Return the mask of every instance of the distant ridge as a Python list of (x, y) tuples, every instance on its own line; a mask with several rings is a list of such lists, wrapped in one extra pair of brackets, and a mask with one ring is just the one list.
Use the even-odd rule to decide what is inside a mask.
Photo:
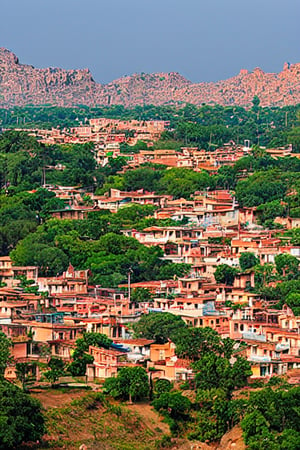
[(20, 64), (18, 58), (10, 51), (4, 48), (0, 48), (0, 107), (24, 106), (30, 104), (36, 105), (49, 104), (66, 107), (81, 104), (92, 106), (99, 105), (107, 106), (112, 105), (123, 105), (127, 107), (148, 104), (158, 105), (188, 103), (199, 105), (204, 103), (209, 104), (248, 106), (256, 94), (259, 98), (262, 106), (282, 106), (300, 103), (300, 63), (291, 65), (285, 63), (282, 71), (278, 73), (265, 73), (259, 68), (255, 68), (252, 73), (242, 69), (239, 74), (229, 79), (216, 82), (193, 83), (186, 79), (178, 73), (135, 74), (118, 79), (104, 85), (95, 82), (89, 70), (66, 70), (58, 68), (37, 69), (30, 65)]

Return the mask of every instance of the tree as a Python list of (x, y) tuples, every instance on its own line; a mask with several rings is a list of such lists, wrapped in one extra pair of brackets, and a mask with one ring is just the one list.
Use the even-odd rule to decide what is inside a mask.
[(279, 254), (275, 256), (275, 263), (278, 274), (289, 279), (292, 279), (297, 277), (299, 273), (299, 260), (295, 257), (287, 253), (282, 253), (284, 254)]
[(219, 283), (223, 283), (227, 285), (233, 285), (235, 276), (238, 272), (237, 268), (235, 268), (226, 264), (222, 264), (217, 267), (217, 268), (214, 274), (216, 282)]
[(260, 263), (259, 262), (259, 261), (255, 254), (250, 252), (244, 252), (246, 253), (241, 253), (241, 255), (239, 259), (240, 266), (242, 271), (244, 271)]
[(282, 433), (278, 438), (279, 444), (280, 442), (281, 449), (288, 450), (298, 450), (299, 448), (300, 437), (300, 433), (297, 431), (293, 429), (284, 429)]
[(15, 250), (11, 252), (11, 257), (16, 264), (29, 265), (38, 265), (40, 274), (46, 276), (54, 276), (66, 269), (68, 264), (68, 258), (65, 252), (59, 248), (42, 243), (41, 244), (32, 242), (32, 235), (30, 235), (19, 244)]
[(191, 269), (191, 265), (190, 264), (182, 263), (168, 263), (163, 265), (162, 265), (159, 271), (158, 278), (163, 280), (172, 279), (175, 277), (183, 277), (189, 273)]
[(237, 356), (232, 364), (231, 360), (227, 357), (223, 357), (213, 352), (206, 353), (196, 362), (192, 365), (195, 375), (196, 386), (201, 389), (208, 389), (219, 388), (223, 389), (226, 394), (226, 399), (231, 400), (232, 393), (235, 388), (240, 388), (246, 385), (248, 377), (252, 374), (250, 364), (244, 357)]
[(152, 313), (143, 315), (139, 321), (133, 325), (133, 329), (136, 336), (154, 340), (157, 344), (164, 344), (176, 334), (179, 329), (186, 327), (185, 323), (181, 318), (170, 313)]
[(256, 210), (259, 215), (259, 219), (261, 223), (265, 225), (271, 221), (271, 222), (277, 217), (282, 217), (285, 215), (286, 211), (286, 206), (280, 199), (265, 203), (261, 205), (257, 206), (257, 210)]
[(83, 334), (83, 338), (80, 338), (76, 340), (76, 347), (81, 350), (84, 351), (88, 352), (89, 348), (89, 346), (92, 346), (101, 348), (109, 348), (112, 342), (112, 340), (105, 335), (100, 333), (88, 332)]
[(300, 390), (299, 385), (288, 389), (283, 389), (279, 388), (275, 390), (269, 387), (256, 392), (251, 392), (245, 416), (241, 423), (245, 442), (251, 450), (269, 449), (284, 450), (288, 449), (297, 450), (299, 447), (299, 441), (295, 444), (297, 438), (299, 438), (300, 427), (299, 418), (299, 410)]
[(293, 311), (296, 316), (299, 316), (300, 314), (300, 293), (295, 292), (291, 292), (287, 297), (285, 301), (285, 302)]
[(202, 190), (207, 188), (207, 186), (214, 187), (215, 183), (214, 179), (205, 171), (201, 172), (194, 172), (193, 170), (184, 168), (172, 168), (169, 170), (165, 171), (163, 176), (159, 182), (159, 192), (167, 194), (172, 195), (176, 198), (182, 198), (180, 197), (188, 198), (196, 191)]
[(11, 340), (7, 338), (7, 336), (2, 332), (0, 332), (0, 382), (4, 377), (4, 373), (8, 363), (10, 359), (10, 351), (12, 344)]
[(26, 362), (22, 363), (16, 363), (16, 366), (15, 364), (17, 378), (19, 379), (22, 384), (23, 390), (25, 389), (25, 385), (27, 378), (28, 375), (32, 369), (36, 364), (35, 362), (31, 363)]
[(119, 398), (130, 401), (140, 399), (148, 396), (149, 392), (149, 381), (147, 373), (145, 369), (136, 365), (135, 367), (125, 367), (121, 369), (118, 373), (116, 378), (110, 378), (104, 381), (103, 390), (106, 394), (110, 394), (114, 397)]
[(130, 170), (125, 172), (124, 177), (124, 184), (125, 190), (130, 191), (138, 190), (143, 189), (150, 192), (157, 191), (158, 187), (158, 183), (161, 178), (163, 174), (163, 171), (152, 168), (146, 167), (142, 167), (135, 170)]
[(226, 392), (220, 388), (214, 388), (210, 389), (198, 389), (196, 395), (196, 411), (197, 409), (196, 425), (190, 436), (190, 438), (202, 441), (214, 441), (218, 440), (231, 428), (240, 421), (240, 419), (246, 407), (246, 400), (242, 399), (234, 400), (228, 400), (226, 397)]
[(286, 176), (283, 176), (279, 170), (269, 170), (267, 171), (258, 171), (246, 179), (239, 180), (236, 187), (236, 195), (239, 205), (243, 207), (249, 207), (262, 205), (264, 203), (271, 202), (275, 200), (280, 200), (286, 195), (287, 185)]
[(156, 396), (156, 397), (160, 397), (161, 394), (168, 392), (170, 392), (172, 388), (172, 384), (169, 380), (161, 378), (157, 380), (156, 380), (154, 384), (154, 392)]
[(255, 266), (254, 265), (255, 282), (255, 286), (264, 286), (268, 285), (268, 283), (274, 279), (273, 270), (274, 272), (274, 266), (270, 264), (265, 264), (261, 265), (259, 264)]
[(256, 95), (255, 95), (252, 100), (252, 106), (253, 104), (252, 109), (255, 113), (256, 112), (258, 111), (260, 103), (260, 100), (258, 96)]
[(137, 303), (144, 302), (151, 302), (153, 298), (153, 296), (149, 289), (143, 288), (136, 288), (131, 290), (131, 302)]
[(188, 418), (188, 414), (191, 409), (191, 402), (188, 398), (184, 396), (179, 392), (166, 392), (161, 394), (159, 398), (155, 399), (152, 404), (157, 411), (160, 411), (169, 416), (173, 419), (180, 420), (185, 420)]
[(181, 358), (186, 358), (195, 361), (201, 357), (208, 352), (215, 351), (219, 353), (222, 352), (222, 342), (220, 336), (216, 331), (209, 327), (203, 328), (186, 328), (181, 328), (174, 334), (173, 339), (176, 346), (176, 354)]
[(50, 370), (44, 373), (45, 378), (50, 382), (53, 384), (59, 379), (59, 377), (63, 376), (64, 372), (65, 365), (63, 360), (60, 358), (54, 357), (52, 356), (48, 362), (48, 366)]
[(7, 450), (15, 448), (20, 448), (23, 442), (36, 441), (42, 437), (45, 431), (44, 420), (41, 410), (41, 406), (38, 401), (22, 391), (22, 390), (8, 382), (2, 381), (0, 383), (0, 396), (1, 400), (0, 405), (0, 450)]

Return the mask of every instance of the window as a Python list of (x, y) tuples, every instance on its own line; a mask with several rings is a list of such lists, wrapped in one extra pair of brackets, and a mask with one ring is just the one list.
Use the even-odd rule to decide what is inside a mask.
[(159, 360), (164, 360), (165, 358), (165, 351), (164, 350), (160, 350), (159, 353)]

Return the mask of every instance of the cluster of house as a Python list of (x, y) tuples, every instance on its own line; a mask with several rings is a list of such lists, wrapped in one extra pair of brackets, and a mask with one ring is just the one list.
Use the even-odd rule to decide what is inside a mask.
[[(159, 140), (163, 132), (169, 129), (170, 121), (154, 120), (143, 121), (133, 120), (126, 120), (103, 118), (86, 119), (86, 123), (67, 129), (54, 128), (50, 129), (19, 129), (35, 137), (41, 142), (48, 145), (59, 144), (75, 144), (94, 143), (93, 153), (98, 167), (105, 167), (111, 158), (123, 157), (127, 162), (124, 170), (136, 168), (145, 163), (162, 164), (169, 167), (177, 167), (190, 168), (196, 171), (205, 170), (210, 173), (215, 174), (221, 166), (228, 165), (232, 166), (240, 159), (248, 155), (251, 149), (249, 140), (245, 140), (243, 146), (231, 141), (217, 148), (213, 151), (201, 149), (197, 147), (183, 147), (179, 149), (156, 149), (153, 144)], [(292, 145), (287, 148), (281, 148), (265, 149), (266, 153), (275, 158), (290, 156), (299, 157), (298, 153), (293, 153)], [(130, 151), (130, 147), (134, 145), (143, 140), (147, 148), (136, 153)], [(64, 166), (59, 164), (53, 167), (47, 169), (64, 170)], [(124, 153), (122, 146), (125, 142), (128, 146)]]
[[(244, 354), (251, 363), (254, 378), (286, 373), (290, 369), (300, 367), (300, 317), (295, 317), (291, 309), (285, 306), (279, 311), (254, 292), (254, 270), (238, 271), (232, 285), (217, 283), (214, 274), (220, 264), (238, 267), (240, 254), (247, 252), (254, 253), (261, 265), (274, 263), (276, 254), (287, 253), (300, 259), (300, 247), (291, 244), (289, 239), (277, 239), (277, 230), (266, 230), (258, 225), (260, 212), (255, 208), (239, 208), (232, 191), (224, 190), (196, 192), (188, 199), (174, 199), (170, 196), (142, 190), (130, 192), (113, 189), (103, 195), (95, 195), (77, 187), (49, 186), (56, 196), (65, 201), (65, 208), (51, 212), (56, 219), (85, 219), (90, 211), (107, 210), (114, 213), (133, 204), (154, 205), (156, 219), (172, 219), (177, 225), (148, 227), (143, 230), (127, 229), (121, 230), (124, 235), (133, 237), (146, 246), (160, 246), (165, 261), (190, 264), (189, 275), (167, 280), (129, 283), (114, 290), (89, 284), (90, 271), (86, 270), (75, 270), (71, 264), (65, 272), (55, 277), (40, 277), (36, 266), (15, 267), (9, 256), (0, 258), (0, 329), (13, 341), (12, 354), (14, 362), (48, 361), (50, 354), (71, 362), (76, 340), (86, 332), (100, 332), (114, 340), (110, 349), (90, 347), (89, 352), (95, 359), (86, 369), (87, 380), (114, 376), (122, 366), (141, 364), (149, 368), (155, 376), (172, 380), (187, 380), (193, 377), (190, 361), (176, 357), (175, 343), (158, 344), (150, 340), (132, 337), (131, 324), (139, 320), (142, 314), (168, 312), (181, 317), (190, 327), (212, 327), (223, 337), (228, 337), (245, 342)], [(102, 118), (90, 120), (89, 125), (66, 130), (35, 130), (35, 134), (46, 143), (95, 142), (97, 150), (95, 156), (99, 165), (105, 165), (110, 157), (119, 156), (121, 142), (133, 144), (139, 139), (149, 142), (157, 140), (168, 124), (162, 121), (124, 121)], [(230, 143), (212, 152), (186, 146), (180, 151), (147, 149), (130, 156), (126, 169), (138, 166), (146, 162), (159, 163), (172, 167), (183, 167), (214, 172), (222, 165), (232, 165), (250, 151), (248, 142), (244, 147)], [(131, 302), (131, 289), (146, 288), (151, 294), (147, 302)], [(288, 217), (274, 220), (287, 229), (300, 227), (300, 219)], [(275, 158), (290, 155), (293, 149), (266, 150)], [(14, 363), (5, 371), (8, 378), (16, 377)], [(33, 280), (30, 285), (23, 280)]]
[(133, 146), (139, 139), (150, 143), (160, 138), (161, 134), (169, 125), (169, 121), (153, 120), (144, 121), (132, 120), (124, 120), (104, 118), (89, 119), (91, 120), (86, 119), (85, 123), (75, 127), (60, 129), (61, 128), (43, 129), (15, 129), (18, 131), (25, 131), (34, 136), (43, 143), (48, 145), (55, 144), (81, 144), (91, 142), (97, 144), (98, 148), (109, 149), (114, 149), (119, 148), (119, 144), (125, 142)]
[[(262, 265), (275, 262), (275, 256), (281, 253), (287, 253), (300, 259), (300, 247), (291, 244), (288, 238), (284, 241), (276, 236), (276, 230), (269, 231), (258, 225), (259, 213), (255, 208), (239, 208), (232, 192), (225, 190), (198, 192), (188, 200), (183, 199), (175, 200), (170, 196), (141, 191), (135, 192), (124, 192), (113, 189), (105, 196), (92, 196), (94, 207), (79, 207), (75, 201), (81, 195), (76, 189), (59, 187), (55, 193), (66, 200), (66, 209), (53, 212), (53, 216), (59, 218), (83, 219), (90, 209), (107, 209), (113, 212), (134, 203), (156, 205), (156, 218), (169, 218), (178, 221), (178, 225), (149, 227), (141, 231), (130, 229), (121, 230), (124, 235), (133, 237), (146, 246), (159, 246), (163, 251), (163, 259), (175, 263), (188, 263), (191, 268), (187, 275), (167, 280), (130, 283), (111, 289), (89, 285), (89, 270), (76, 270), (70, 265), (67, 271), (56, 277), (40, 277), (37, 267), (15, 267), (9, 257), (0, 257), (0, 278), (4, 287), (0, 287), (0, 329), (12, 339), (14, 345), (12, 350), (14, 361), (29, 361), (44, 360), (53, 354), (71, 362), (76, 339), (86, 332), (99, 332), (108, 336), (114, 341), (110, 349), (90, 347), (89, 351), (95, 361), (87, 366), (86, 375), (88, 380), (114, 376), (123, 365), (141, 364), (151, 369), (156, 376), (173, 380), (187, 380), (193, 377), (190, 361), (181, 359), (176, 356), (175, 344), (171, 342), (161, 345), (147, 339), (133, 339), (130, 325), (139, 320), (142, 314), (168, 312), (179, 316), (189, 325), (195, 327), (212, 327), (222, 336), (245, 342), (244, 354), (251, 363), (254, 377), (265, 377), (286, 373), (289, 369), (300, 367), (300, 317), (295, 317), (291, 309), (285, 306), (279, 311), (254, 292), (254, 271), (250, 269), (236, 274), (232, 285), (217, 283), (214, 276), (216, 268), (221, 264), (238, 267), (240, 254), (247, 252), (254, 253)], [(147, 301), (136, 303), (131, 301), (131, 291), (138, 288), (148, 289), (151, 295)], [(284, 225), (288, 228), (300, 226), (300, 219), (287, 218)], [(15, 373), (13, 364), (7, 370), (7, 376), (13, 378)], [(33, 280), (29, 288), (25, 280)]]

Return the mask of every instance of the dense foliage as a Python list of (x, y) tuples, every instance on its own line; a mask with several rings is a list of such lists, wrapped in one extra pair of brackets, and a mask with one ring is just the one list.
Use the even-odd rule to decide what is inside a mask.
[(154, 340), (157, 344), (164, 344), (182, 329), (186, 327), (185, 322), (178, 316), (165, 312), (167, 313), (152, 313), (145, 315), (143, 315), (139, 321), (133, 325), (133, 329), (136, 336)]
[(8, 382), (0, 380), (0, 450), (7, 450), (15, 448), (20, 448), (21, 444), (27, 442), (31, 441), (35, 442), (41, 438), (45, 432), (44, 419), (41, 410), (41, 406), (38, 401), (22, 391), (22, 390)]
[(238, 143), (243, 143), (244, 139), (249, 139), (252, 143), (270, 147), (285, 145), (290, 142), (298, 149), (300, 149), (300, 134), (298, 124), (299, 105), (280, 108), (269, 107), (261, 108), (255, 97), (251, 110), (236, 106), (204, 105), (200, 107), (189, 104), (183, 107), (169, 106), (155, 106), (151, 105), (137, 106), (129, 110), (120, 105), (105, 107), (91, 107), (80, 105), (71, 108), (53, 107), (49, 105), (39, 106), (16, 107), (12, 110), (0, 109), (0, 123), (3, 127), (46, 128), (58, 127), (67, 128), (85, 124), (91, 118), (107, 117), (126, 120), (131, 119), (142, 120), (169, 120), (172, 131), (167, 131), (166, 136), (170, 139), (180, 140), (186, 145), (198, 145), (204, 148), (214, 149), (218, 145), (233, 140)]
[(109, 378), (105, 380), (103, 387), (103, 391), (108, 394), (116, 398), (121, 398), (125, 400), (134, 401), (148, 396), (149, 392), (149, 381), (147, 373), (145, 369), (139, 366), (134, 367), (127, 367), (121, 368), (115, 378)]
[(247, 406), (247, 411), (241, 423), (245, 442), (250, 450), (299, 450), (300, 434), (299, 406), (300, 396), (300, 387), (294, 387), (289, 389), (278, 389), (274, 390), (267, 388), (257, 392), (252, 392)]

